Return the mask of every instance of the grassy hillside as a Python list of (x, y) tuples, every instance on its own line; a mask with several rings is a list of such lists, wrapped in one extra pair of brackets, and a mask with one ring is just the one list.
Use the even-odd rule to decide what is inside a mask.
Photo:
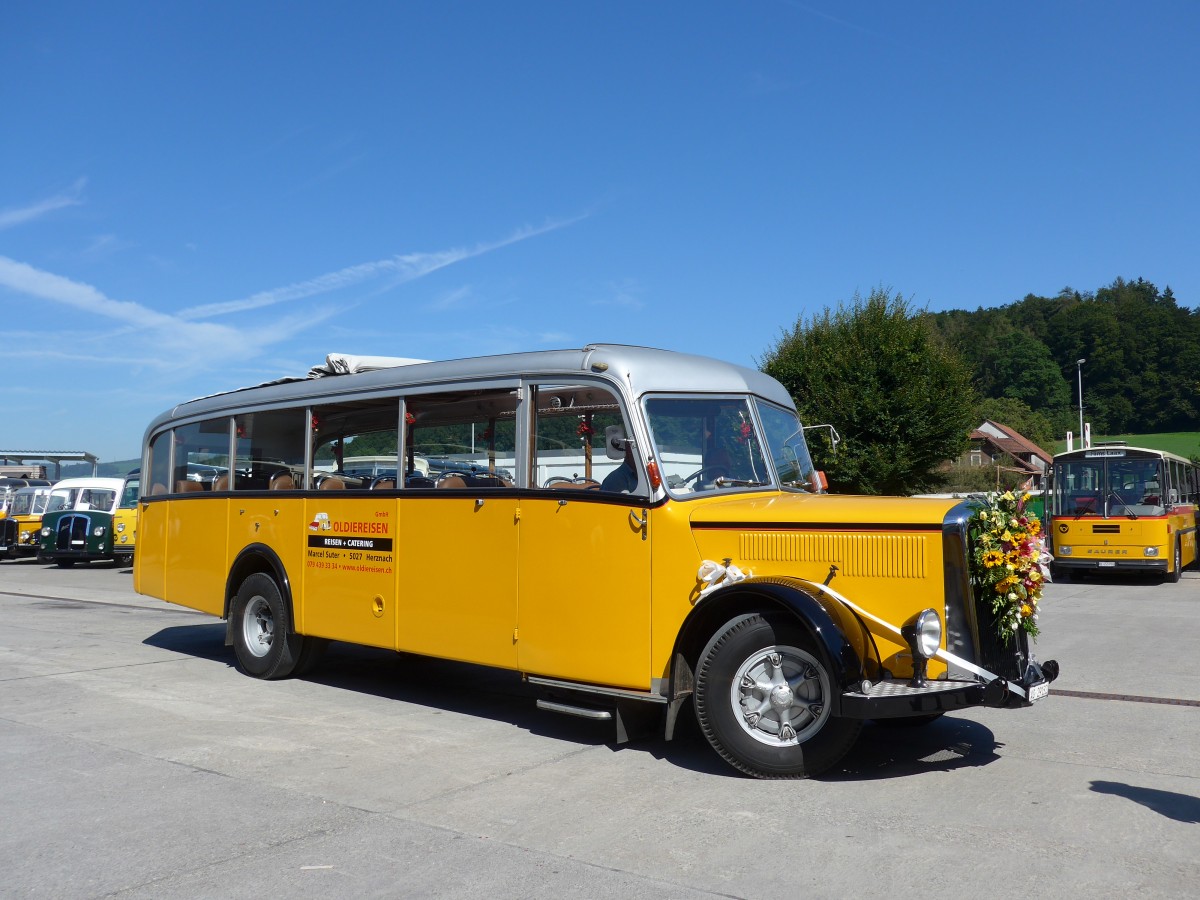
[[(1127, 434), (1093, 437), (1093, 444), (1109, 441), (1122, 441), (1131, 446), (1168, 451), (1189, 458), (1200, 455), (1200, 432), (1175, 432), (1171, 433), (1147, 434)], [(1056, 445), (1055, 452), (1062, 452), (1067, 448), (1064, 440)]]

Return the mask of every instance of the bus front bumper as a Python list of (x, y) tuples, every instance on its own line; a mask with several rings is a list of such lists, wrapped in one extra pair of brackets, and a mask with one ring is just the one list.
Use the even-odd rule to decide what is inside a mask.
[(927, 682), (922, 686), (913, 686), (908, 679), (888, 679), (863, 685), (863, 689), (844, 692), (841, 696), (840, 714), (846, 718), (865, 719), (906, 718), (978, 706), (998, 708), (1017, 708), (1029, 706), (1048, 695), (1050, 682), (1058, 676), (1059, 668), (1057, 662), (1050, 660), (1042, 664), (1030, 663), (1025, 678), (1016, 683), (999, 677), (991, 681), (937, 680)]
[(1142, 558), (1122, 557), (1118, 559), (1082, 559), (1070, 557), (1054, 558), (1053, 568), (1064, 573), (1089, 572), (1106, 572), (1117, 571), (1167, 574), (1170, 560), (1161, 558)]

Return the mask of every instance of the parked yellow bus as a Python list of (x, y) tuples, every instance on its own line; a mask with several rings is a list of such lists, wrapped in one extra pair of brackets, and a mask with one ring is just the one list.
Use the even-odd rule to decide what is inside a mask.
[[(762, 373), (706, 358), (638, 347), (593, 344), (583, 348), (439, 362), (330, 359), (304, 377), (185, 402), (155, 419), (145, 431), (135, 575), (138, 592), (222, 617), (240, 669), (262, 679), (304, 673), (330, 639), (515, 670), (538, 689), (540, 709), (614, 721), (620, 741), (651, 719), (671, 738), (680, 710), (690, 703), (708, 741), (729, 764), (757, 777), (802, 777), (832, 767), (853, 743), (865, 719), (926, 720), (971, 705), (1020, 708), (1044, 697), (1059, 666), (1034, 659), (1024, 633), (1004, 639), (987, 607), (972, 598), (968, 568), (968, 504), (952, 500), (830, 496), (813, 465), (793, 403), (782, 385)], [(391, 446), (384, 474), (360, 472), (346, 461)]]
[(1137, 572), (1157, 574), (1172, 582), (1178, 581), (1184, 568), (1197, 562), (1197, 504), (1200, 500), (1200, 473), (1190, 460), (1169, 452), (1128, 446), (1115, 442), (1057, 454), (1054, 459), (1048, 508), (1054, 560), (1054, 577), (1059, 580), (1092, 572)]

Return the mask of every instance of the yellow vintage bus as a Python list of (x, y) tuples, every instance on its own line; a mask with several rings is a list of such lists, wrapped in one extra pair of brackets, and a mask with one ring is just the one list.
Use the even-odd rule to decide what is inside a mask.
[(1197, 504), (1200, 500), (1200, 473), (1192, 462), (1176, 454), (1111, 442), (1055, 455), (1048, 508), (1055, 578), (1061, 580), (1091, 572), (1137, 572), (1158, 574), (1170, 582), (1178, 582), (1184, 568), (1197, 562)]
[(136, 469), (126, 475), (118, 502), (118, 506), (113, 515), (113, 547), (117, 563), (127, 565), (131, 562), (135, 551), (138, 514), (138, 501), (140, 493), (140, 472)]
[[(670, 740), (680, 711), (690, 704), (714, 750), (737, 769), (757, 777), (802, 777), (828, 769), (845, 754), (867, 718), (925, 722), (947, 710), (972, 706), (1021, 707), (1043, 698), (1059, 666), (1034, 658), (1023, 633), (1006, 641), (968, 586), (968, 505), (949, 500), (830, 496), (813, 465), (793, 403), (782, 385), (760, 372), (697, 356), (630, 346), (592, 345), (577, 349), (436, 362), (331, 357), (308, 376), (182, 403), (152, 421), (145, 434), (134, 586), (140, 593), (223, 617), (239, 668), (257, 678), (280, 678), (305, 672), (331, 639), (515, 670), (537, 688), (541, 709), (613, 721), (619, 741), (655, 722)], [(356, 474), (345, 462), (388, 445), (395, 474)]]
[(9, 504), (8, 516), (0, 522), (0, 558), (15, 559), (27, 556), (34, 556), (39, 552), (41, 522), (51, 491), (50, 484), (16, 488)]

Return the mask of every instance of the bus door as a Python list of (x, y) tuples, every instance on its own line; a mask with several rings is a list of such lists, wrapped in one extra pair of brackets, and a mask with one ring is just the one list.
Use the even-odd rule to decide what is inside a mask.
[[(519, 404), (518, 382), (512, 381), (478, 388), (432, 392), (405, 398), (405, 461), (402, 467), (396, 526), (399, 551), (397, 649), (510, 669), (516, 669), (518, 502), (515, 486), (516, 420)], [(418, 459), (427, 461), (429, 466), (415, 467)]]
[(529, 481), (533, 491), (523, 494), (520, 511), (518, 658), (521, 670), (532, 674), (642, 690), (650, 688), (651, 621), (650, 590), (650, 546), (645, 498), (649, 490), (640, 462), (633, 458), (628, 477), (605, 452), (605, 429), (616, 424), (629, 433), (617, 399), (605, 386), (546, 384), (529, 391), (534, 404)]

